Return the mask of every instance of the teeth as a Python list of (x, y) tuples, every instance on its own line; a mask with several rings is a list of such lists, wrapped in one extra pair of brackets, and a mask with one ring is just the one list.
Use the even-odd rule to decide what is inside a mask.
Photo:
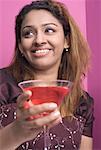
[(50, 51), (47, 49), (43, 50), (36, 50), (33, 52), (38, 53), (48, 53)]

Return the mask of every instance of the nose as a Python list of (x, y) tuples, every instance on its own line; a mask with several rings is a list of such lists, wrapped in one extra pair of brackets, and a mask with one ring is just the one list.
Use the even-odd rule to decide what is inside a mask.
[(37, 45), (41, 45), (46, 43), (46, 39), (44, 33), (42, 32), (37, 32), (36, 36), (34, 40), (34, 44)]

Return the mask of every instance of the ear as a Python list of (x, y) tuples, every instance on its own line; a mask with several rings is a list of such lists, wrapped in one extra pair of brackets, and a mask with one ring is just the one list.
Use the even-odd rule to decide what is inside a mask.
[(19, 43), (18, 46), (21, 53), (22, 55), (23, 53), (23, 49), (21, 43)]
[(70, 46), (70, 44), (69, 37), (66, 37), (65, 39), (64, 48), (69, 48)]

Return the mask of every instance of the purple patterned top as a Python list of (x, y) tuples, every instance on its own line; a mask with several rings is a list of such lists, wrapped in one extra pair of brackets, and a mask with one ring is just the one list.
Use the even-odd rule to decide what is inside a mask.
[[(74, 118), (70, 121), (68, 118), (68, 117), (63, 118), (63, 121), (50, 129), (49, 134), (47, 138), (49, 144), (48, 149), (51, 150), (75, 150), (79, 149), (80, 144), (81, 140), (81, 136), (84, 135), (90, 137), (92, 137), (93, 120), (94, 120), (93, 113), (93, 100), (89, 95), (86, 91), (87, 99), (86, 99), (82, 96), (80, 99), (79, 105), (78, 106), (74, 114)], [(0, 72), (0, 128), (2, 128), (7, 125), (9, 124), (16, 119), (16, 99), (21, 92), (21, 90), (17, 85), (17, 84), (14, 79), (11, 75), (7, 70), (8, 69), (1, 69)], [(43, 150), (44, 141), (43, 138), (43, 132), (39, 133), (36, 138), (30, 141), (27, 141), (18, 147), (16, 150)]]

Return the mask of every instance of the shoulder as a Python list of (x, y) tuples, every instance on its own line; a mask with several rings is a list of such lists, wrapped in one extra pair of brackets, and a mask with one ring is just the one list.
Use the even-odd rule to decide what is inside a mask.
[(0, 68), (0, 75), (5, 74), (9, 71), (8, 70), (7, 68)]
[(4, 68), (0, 69), (0, 84), (4, 83), (15, 84), (16, 86), (17, 83), (14, 77), (9, 69), (10, 68)]
[(1, 68), (0, 71), (0, 76), (3, 75), (7, 74), (6, 73), (6, 70), (8, 69), (5, 68)]
[(18, 86), (16, 81), (15, 80), (15, 79), (9, 71), (8, 68), (2, 68), (4, 69), (0, 69), (0, 104), (11, 103), (15, 101), (18, 96), (21, 92), (21, 90)]
[(0, 83), (3, 82), (10, 81), (8, 80), (12, 78), (12, 77), (9, 71), (8, 72), (8, 68), (3, 68), (1, 69), (0, 70)]

